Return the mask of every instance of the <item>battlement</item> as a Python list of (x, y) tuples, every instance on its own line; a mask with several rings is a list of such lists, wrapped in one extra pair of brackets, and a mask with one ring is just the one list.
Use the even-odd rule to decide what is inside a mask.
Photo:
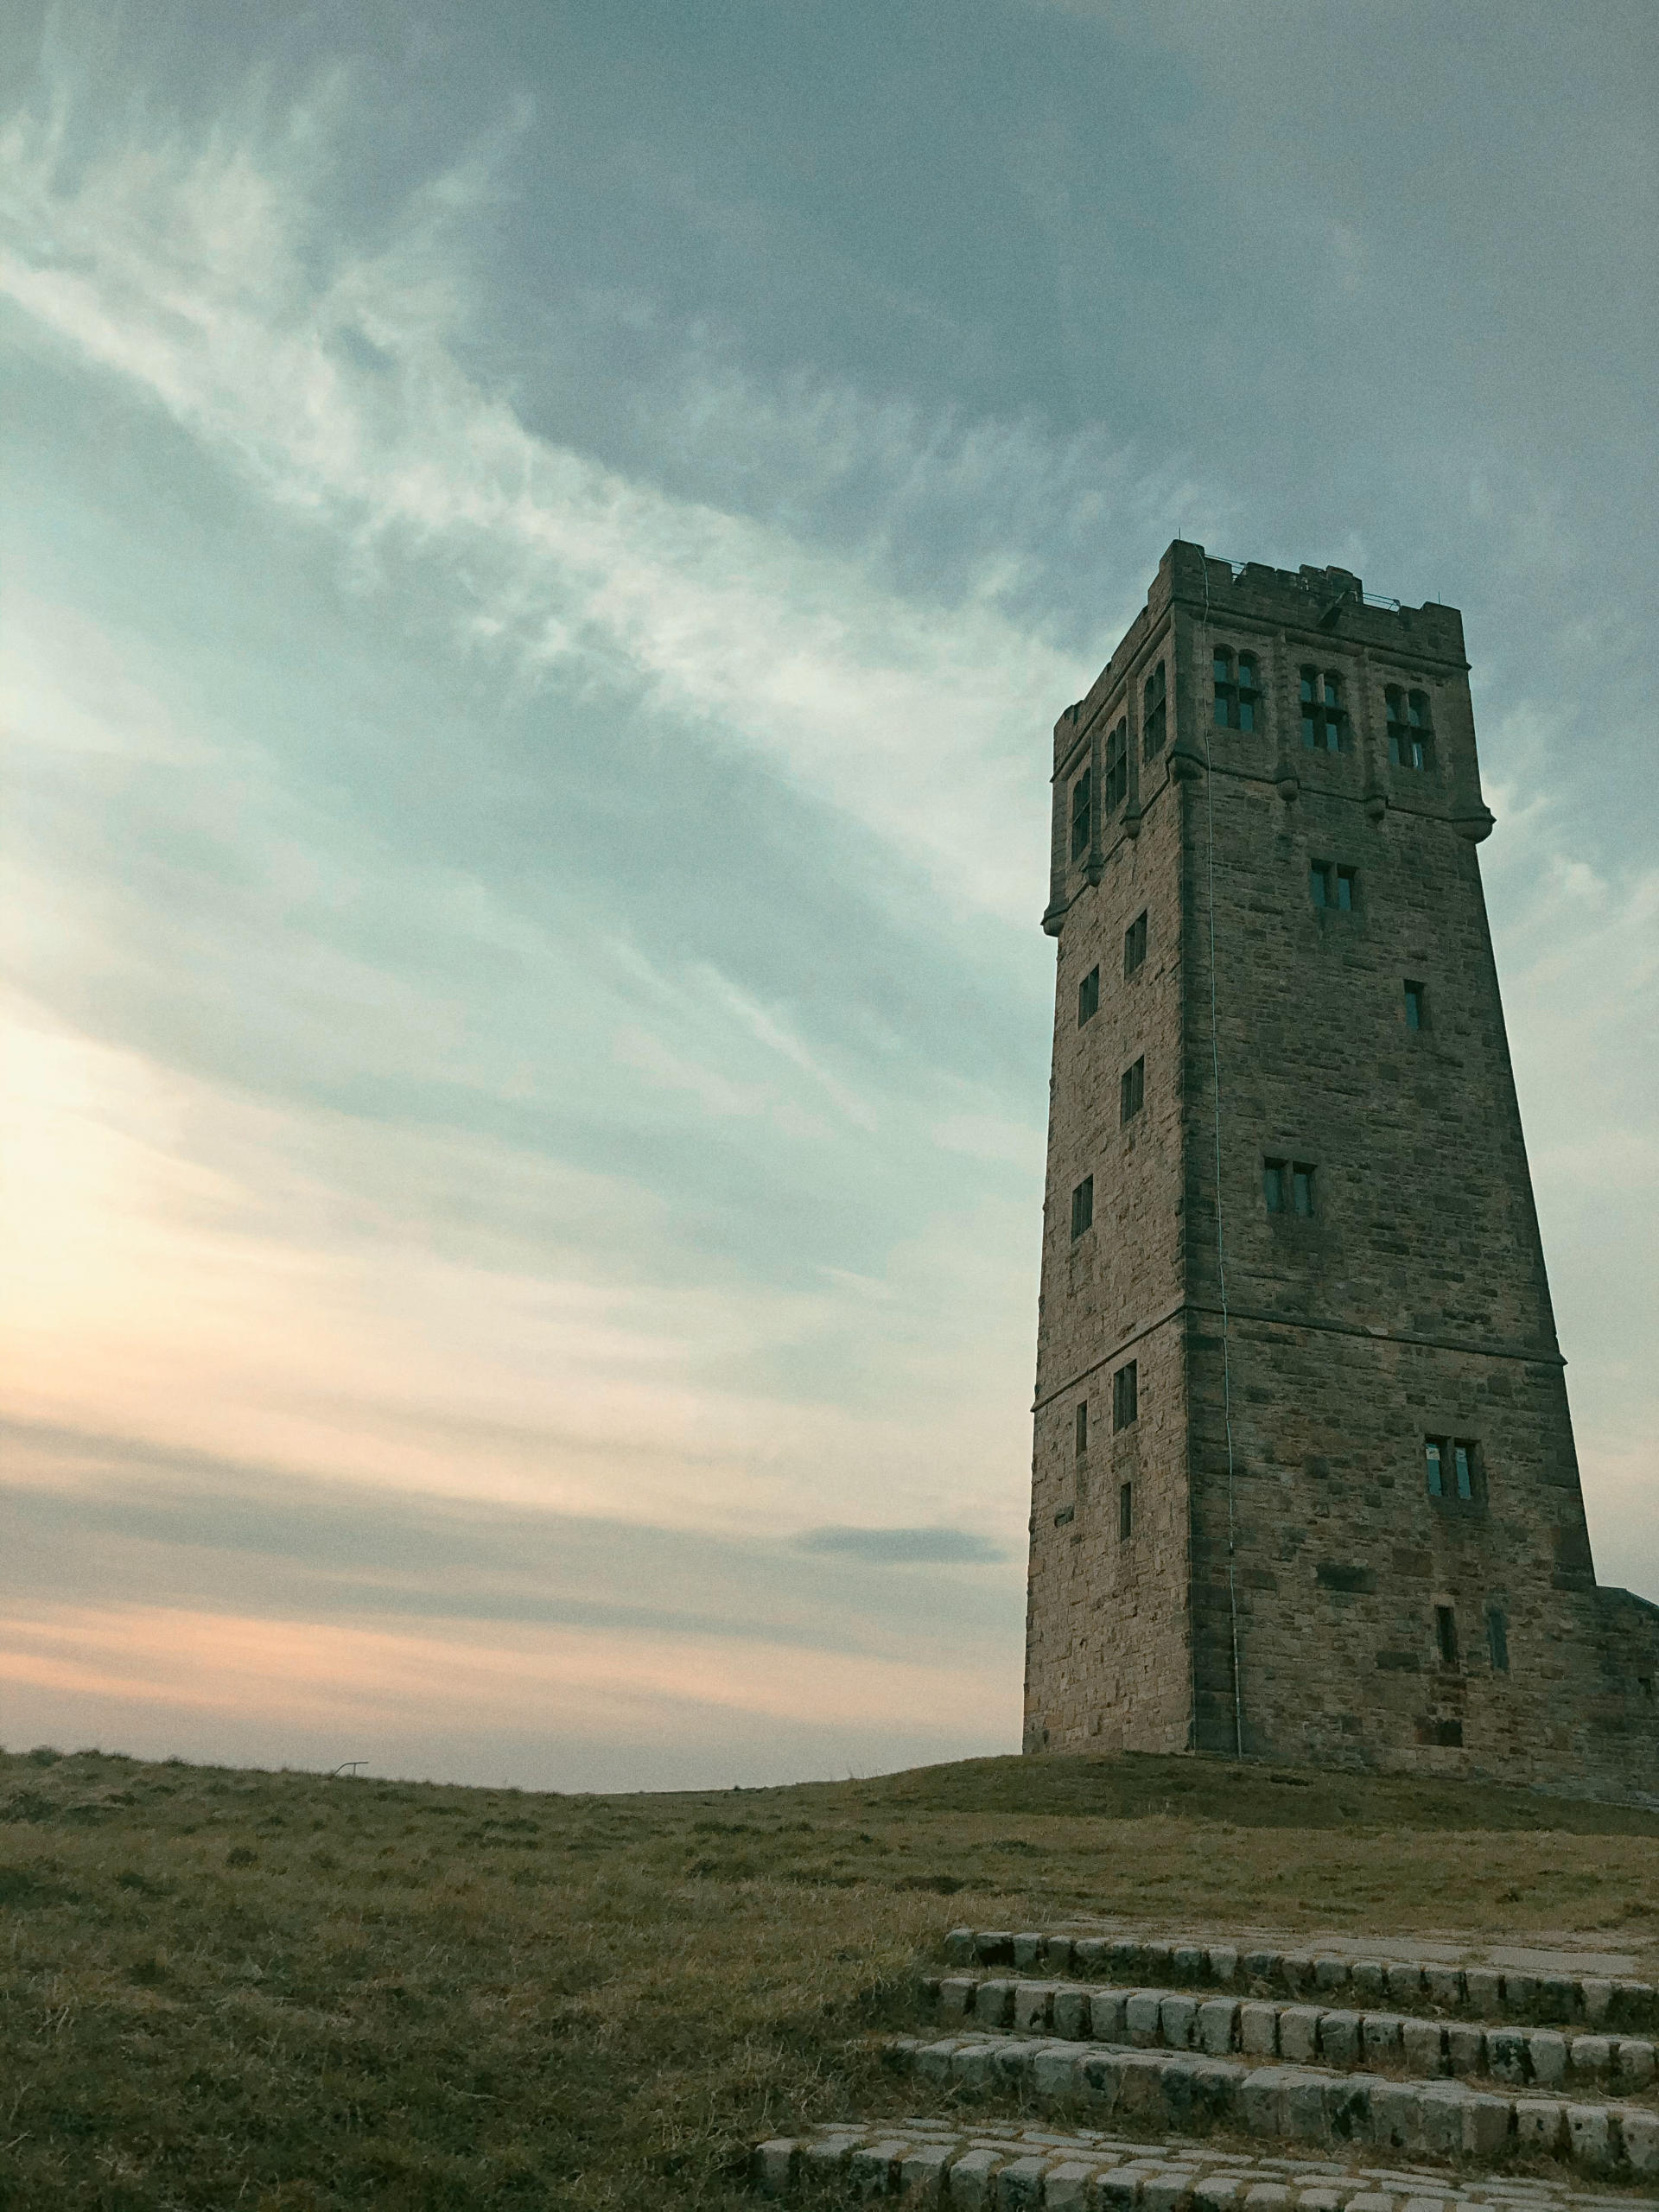
[(1122, 690), (1132, 670), (1156, 644), (1177, 605), (1211, 625), (1282, 639), (1286, 645), (1327, 652), (1332, 648), (1363, 649), (1428, 676), (1467, 673), (1461, 610), (1431, 600), (1417, 607), (1366, 592), (1361, 577), (1338, 566), (1303, 565), (1295, 571), (1209, 555), (1203, 545), (1177, 539), (1166, 549), (1142, 607), (1084, 699), (1066, 709), (1054, 726), (1056, 759), (1061, 759), (1089, 721)]

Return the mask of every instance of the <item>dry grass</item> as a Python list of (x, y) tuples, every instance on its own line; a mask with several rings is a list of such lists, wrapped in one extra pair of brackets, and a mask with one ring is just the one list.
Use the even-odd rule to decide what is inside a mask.
[(130, 2212), (228, 2208), (721, 2206), (736, 2200), (745, 2150), (762, 2132), (842, 2112), (893, 2107), (862, 2031), (908, 2018), (918, 1958), (953, 1920), (1020, 1926), (1086, 1912), (1220, 1932), (1241, 1924), (1533, 1938), (1596, 1932), (1659, 1964), (1659, 1816), (1449, 1786), (1287, 1775), (1163, 1759), (985, 1761), (868, 1781), (723, 1794), (572, 1798), (35, 1754), (0, 1758), (0, 2206)]

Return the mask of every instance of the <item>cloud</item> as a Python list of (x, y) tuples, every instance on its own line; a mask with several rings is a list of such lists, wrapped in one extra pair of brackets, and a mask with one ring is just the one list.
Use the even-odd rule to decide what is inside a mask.
[(461, 226), (471, 200), (435, 181), (411, 194), (390, 240), (377, 251), (330, 250), (316, 202), (327, 156), (296, 120), (262, 140), (132, 141), (72, 162), (60, 125), (18, 112), (0, 132), (0, 156), (10, 179), (0, 232), (0, 291), (37, 334), (143, 394), (289, 508), (327, 524), (350, 543), (365, 581), (388, 558), (416, 558), (442, 569), (460, 632), (566, 686), (599, 682), (696, 726), (711, 747), (741, 747), (878, 835), (953, 904), (1025, 919), (1046, 835), (1044, 793), (1031, 762), (1057, 702), (1079, 694), (1094, 669), (1002, 613), (976, 579), (946, 604), (897, 594), (859, 554), (810, 547), (789, 531), (632, 480), (524, 428), (508, 404), (467, 374), (456, 349), (467, 308)]
[(996, 1564), (1007, 1560), (1008, 1553), (970, 1531), (947, 1527), (919, 1528), (861, 1528), (829, 1526), (804, 1531), (796, 1541), (799, 1549), (810, 1554), (849, 1557), (881, 1564)]

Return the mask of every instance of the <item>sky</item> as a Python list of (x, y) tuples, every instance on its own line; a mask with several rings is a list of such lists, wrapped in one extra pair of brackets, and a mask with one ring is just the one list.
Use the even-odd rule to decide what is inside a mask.
[(0, 994), (3, 1382), (0, 1740), (567, 1789), (719, 1786), (868, 1771), (1016, 1746), (1052, 946), (1045, 938), (1049, 728), (1102, 666), (1176, 535), (1236, 559), (1344, 564), (1374, 591), (1464, 609), (1492, 838), (1480, 851), (1600, 1577), (1659, 1600), (1659, 1108), (1656, 608), (1659, 10), (1612, 0), (747, 0), (52, 7), (0, 0), (0, 719), (5, 753)]

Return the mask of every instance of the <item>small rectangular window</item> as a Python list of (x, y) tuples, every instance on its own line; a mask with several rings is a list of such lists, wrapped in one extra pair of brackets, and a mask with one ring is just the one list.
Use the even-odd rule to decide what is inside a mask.
[(1487, 1630), (1491, 1666), (1494, 1671), (1508, 1673), (1510, 1665), (1507, 1637), (1507, 1625), (1505, 1615), (1500, 1607), (1490, 1607), (1487, 1613)]
[(1116, 1433), (1135, 1423), (1138, 1417), (1137, 1363), (1132, 1361), (1116, 1371), (1113, 1377), (1113, 1427)]
[(1092, 1176), (1085, 1178), (1073, 1191), (1071, 1203), (1071, 1236), (1074, 1242), (1092, 1226), (1093, 1196)]
[(1120, 1486), (1119, 1515), (1119, 1536), (1121, 1541), (1128, 1541), (1133, 1534), (1133, 1485), (1126, 1481)]
[(1147, 917), (1144, 911), (1128, 927), (1125, 933), (1123, 972), (1126, 977), (1135, 972), (1145, 961), (1147, 937)]
[(1086, 767), (1071, 788), (1071, 857), (1074, 863), (1088, 851), (1091, 840), (1092, 771)]
[(1268, 1159), (1263, 1162), (1263, 1187), (1266, 1207), (1270, 1213), (1281, 1213), (1286, 1210), (1287, 1204), (1288, 1163), (1281, 1160)]
[(1086, 1400), (1079, 1402), (1075, 1410), (1075, 1456), (1080, 1459), (1086, 1456), (1088, 1448), (1088, 1405)]
[(1458, 1633), (1454, 1610), (1451, 1606), (1437, 1605), (1435, 1609), (1437, 1644), (1441, 1664), (1447, 1668), (1456, 1668), (1459, 1658)]
[(1426, 987), (1421, 982), (1407, 980), (1404, 983), (1404, 1004), (1406, 1025), (1409, 1030), (1419, 1031), (1426, 1027)]
[(1100, 988), (1100, 971), (1097, 964), (1080, 980), (1078, 987), (1077, 1008), (1077, 1025), (1080, 1028), (1098, 1012)]
[(1311, 1217), (1315, 1209), (1315, 1171), (1312, 1165), (1294, 1162), (1292, 1169), (1293, 1210), (1298, 1216)]
[(1309, 889), (1312, 901), (1316, 908), (1350, 912), (1357, 906), (1357, 870), (1321, 861), (1312, 861), (1309, 865)]
[(1446, 1459), (1446, 1444), (1443, 1439), (1429, 1438), (1425, 1440), (1426, 1478), (1427, 1494), (1434, 1497), (1441, 1497), (1445, 1495)]
[(1143, 1057), (1124, 1071), (1121, 1079), (1121, 1122), (1126, 1124), (1142, 1109), (1144, 1096), (1144, 1060)]

